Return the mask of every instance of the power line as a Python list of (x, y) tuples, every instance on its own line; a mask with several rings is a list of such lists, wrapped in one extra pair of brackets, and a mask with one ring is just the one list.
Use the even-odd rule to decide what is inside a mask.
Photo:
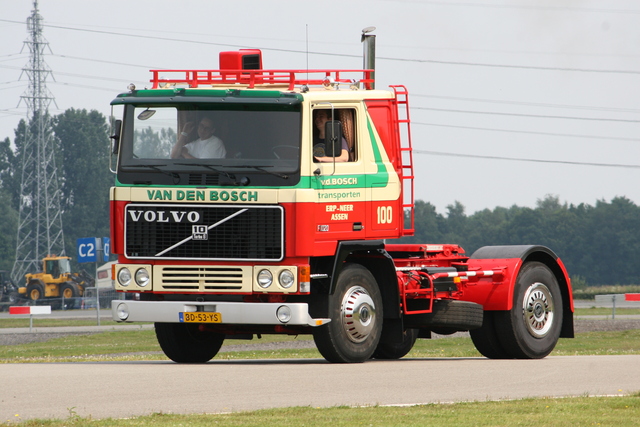
[(392, 57), (377, 57), (376, 60), (384, 60), (404, 62), (425, 63), (443, 65), (458, 65), (496, 68), (519, 69), (546, 71), (559, 71), (574, 72), (597, 73), (630, 74), (635, 75), (640, 74), (640, 71), (630, 70), (615, 70), (580, 68), (556, 67), (532, 66), (518, 65), (483, 63), (456, 61), (448, 61), (428, 59), (390, 58)]
[[(630, 70), (616, 70), (558, 67), (529, 66), (525, 65), (496, 64), (458, 61), (447, 61), (428, 59), (394, 58), (392, 57), (377, 57), (376, 60), (382, 60), (402, 62), (423, 63), (445, 65), (454, 65), (484, 67), (515, 69), (522, 69), (544, 71), (555, 71), (576, 72), (599, 73), (627, 74), (638, 75), (640, 71)], [(65, 26), (48, 24), (47, 27), (66, 30), (131, 37), (156, 40), (229, 47), (238, 48), (244, 48), (244, 45), (211, 42), (164, 37), (133, 34), (129, 34), (118, 32), (101, 30), (76, 28)], [(259, 47), (263, 50), (303, 54), (355, 58), (362, 58), (359, 55), (321, 52), (317, 51), (310, 51), (265, 47)], [(17, 21), (5, 20), (0, 19), (0, 22), (15, 22)]]
[(13, 53), (15, 54), (11, 54), (0, 56), (0, 58), (4, 58), (2, 59), (0, 59), (0, 62), (11, 61), (13, 61), (17, 59), (21, 59), (28, 58), (28, 55), (26, 55), (19, 53)]
[[(532, 106), (560, 108), (628, 112), (640, 112), (638, 109), (628, 109), (566, 105), (512, 101), (467, 98), (447, 96), (412, 94), (412, 97), (423, 97), (439, 99), (447, 99), (476, 102)], [(521, 114), (513, 113), (491, 112), (485, 112), (465, 110), (443, 109), (411, 106), (412, 109), (475, 114), (481, 114), (543, 118), (562, 119), (587, 120), (636, 123), (640, 120), (634, 120), (599, 118), (570, 117), (562, 116)], [(153, 69), (159, 66), (133, 64), (72, 56), (66, 55), (52, 54), (51, 56), (66, 59), (72, 59), (100, 63)], [(76, 74), (72, 74), (58, 73), (58, 75), (67, 75), (72, 77), (85, 78), (95, 78), (95, 76), (91, 76)], [(18, 67), (6, 66), (0, 66), (2, 68), (19, 69)], [(116, 79), (110, 78), (98, 78), (100, 80), (108, 80), (117, 81)]]
[(423, 97), (437, 99), (486, 103), (529, 106), (549, 108), (572, 109), (576, 109), (600, 111), (627, 112), (636, 113), (640, 113), (640, 109), (635, 109), (611, 107), (577, 106), (579, 105), (552, 104), (548, 103), (537, 103), (520, 101), (498, 100), (479, 98), (460, 97), (423, 94), (411, 94), (411, 97)]
[(123, 91), (123, 89), (122, 88), (118, 89), (112, 89), (104, 87), (99, 87), (87, 85), (83, 85), (75, 83), (76, 82), (72, 83), (65, 82), (57, 81), (52, 83), (53, 85), (62, 86), (70, 86), (74, 88), (83, 88), (93, 90), (97, 90), (104, 91), (108, 92), (112, 94), (118, 93)]
[(25, 115), (24, 111), (15, 111), (15, 109), (0, 109), (0, 114), (5, 114), (5, 117), (14, 116), (23, 116)]
[(595, 12), (600, 13), (640, 14), (640, 10), (630, 9), (618, 9), (592, 8), (561, 6), (548, 6), (538, 5), (516, 4), (496, 4), (486, 3), (464, 2), (440, 1), (408, 0), (393, 0), (391, 1), (402, 3), (414, 3), (435, 5), (442, 6), (456, 6), (483, 8), (511, 9), (530, 10), (536, 10), (581, 12), (590, 13)]
[(478, 111), (466, 110), (446, 109), (426, 107), (421, 107), (411, 106), (411, 109), (458, 113), (473, 114), (496, 115), (505, 116), (539, 118), (550, 119), (567, 119), (574, 120), (597, 121), (619, 122), (630, 123), (640, 123), (640, 120), (622, 119), (600, 118), (579, 117), (573, 116), (564, 116), (542, 115), (515, 113), (494, 112)]
[(524, 131), (504, 129), (476, 127), (467, 126), (451, 125), (432, 123), (428, 123), (412, 121), (412, 124), (428, 126), (452, 128), (474, 130), (501, 132), (525, 134), (549, 136), (571, 137), (588, 139), (609, 140), (632, 142), (639, 142), (640, 139), (636, 138), (615, 137), (599, 136), (590, 135), (570, 134), (545, 132), (533, 131)]
[(434, 155), (439, 156), (457, 157), (479, 159), (498, 160), (511, 161), (530, 162), (541, 163), (560, 164), (584, 166), (610, 167), (619, 168), (640, 169), (640, 165), (617, 164), (586, 162), (555, 160), (534, 159), (528, 158), (517, 158), (498, 156), (479, 155), (459, 153), (442, 152), (423, 150), (413, 150), (413, 153), (418, 154)]
[(62, 58), (67, 59), (81, 60), (86, 61), (100, 63), (115, 65), (126, 66), (137, 67), (151, 69), (157, 69), (163, 67), (156, 66), (144, 65), (140, 65), (110, 61), (103, 60), (97, 59), (85, 58), (73, 56), (56, 54), (53, 54), (48, 56), (50, 56)]

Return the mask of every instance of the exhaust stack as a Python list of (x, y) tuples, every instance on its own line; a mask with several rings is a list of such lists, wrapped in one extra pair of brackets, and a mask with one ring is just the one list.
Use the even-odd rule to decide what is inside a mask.
[(371, 84), (371, 89), (375, 89), (375, 42), (376, 36), (368, 33), (375, 31), (376, 27), (371, 26), (363, 29), (362, 32), (361, 41), (363, 44), (363, 68), (373, 70), (371, 77), (373, 81)]

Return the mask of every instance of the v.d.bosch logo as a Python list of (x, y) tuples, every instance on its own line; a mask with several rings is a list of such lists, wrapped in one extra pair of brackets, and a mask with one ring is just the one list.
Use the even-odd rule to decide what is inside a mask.
[(168, 222), (180, 223), (184, 222), (193, 223), (198, 223), (201, 217), (200, 213), (196, 211), (166, 211), (144, 210), (129, 210), (128, 212), (132, 221), (137, 222), (143, 221), (147, 222), (170, 223)]

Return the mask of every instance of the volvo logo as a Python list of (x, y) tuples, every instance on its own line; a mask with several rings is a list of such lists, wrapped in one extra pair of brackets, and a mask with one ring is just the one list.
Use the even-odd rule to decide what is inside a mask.
[(128, 212), (132, 221), (137, 222), (143, 221), (148, 222), (168, 223), (170, 222), (179, 223), (183, 222), (198, 223), (201, 217), (200, 213), (196, 211), (170, 211), (138, 210), (129, 210)]

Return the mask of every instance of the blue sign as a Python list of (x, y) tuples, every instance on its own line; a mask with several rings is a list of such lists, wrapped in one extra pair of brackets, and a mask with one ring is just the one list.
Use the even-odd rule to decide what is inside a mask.
[(105, 236), (102, 240), (103, 244), (103, 261), (105, 262), (109, 262), (110, 252), (110, 238), (106, 237)]
[(97, 262), (98, 243), (98, 239), (93, 237), (89, 238), (81, 238), (77, 239), (77, 245), (78, 263)]

